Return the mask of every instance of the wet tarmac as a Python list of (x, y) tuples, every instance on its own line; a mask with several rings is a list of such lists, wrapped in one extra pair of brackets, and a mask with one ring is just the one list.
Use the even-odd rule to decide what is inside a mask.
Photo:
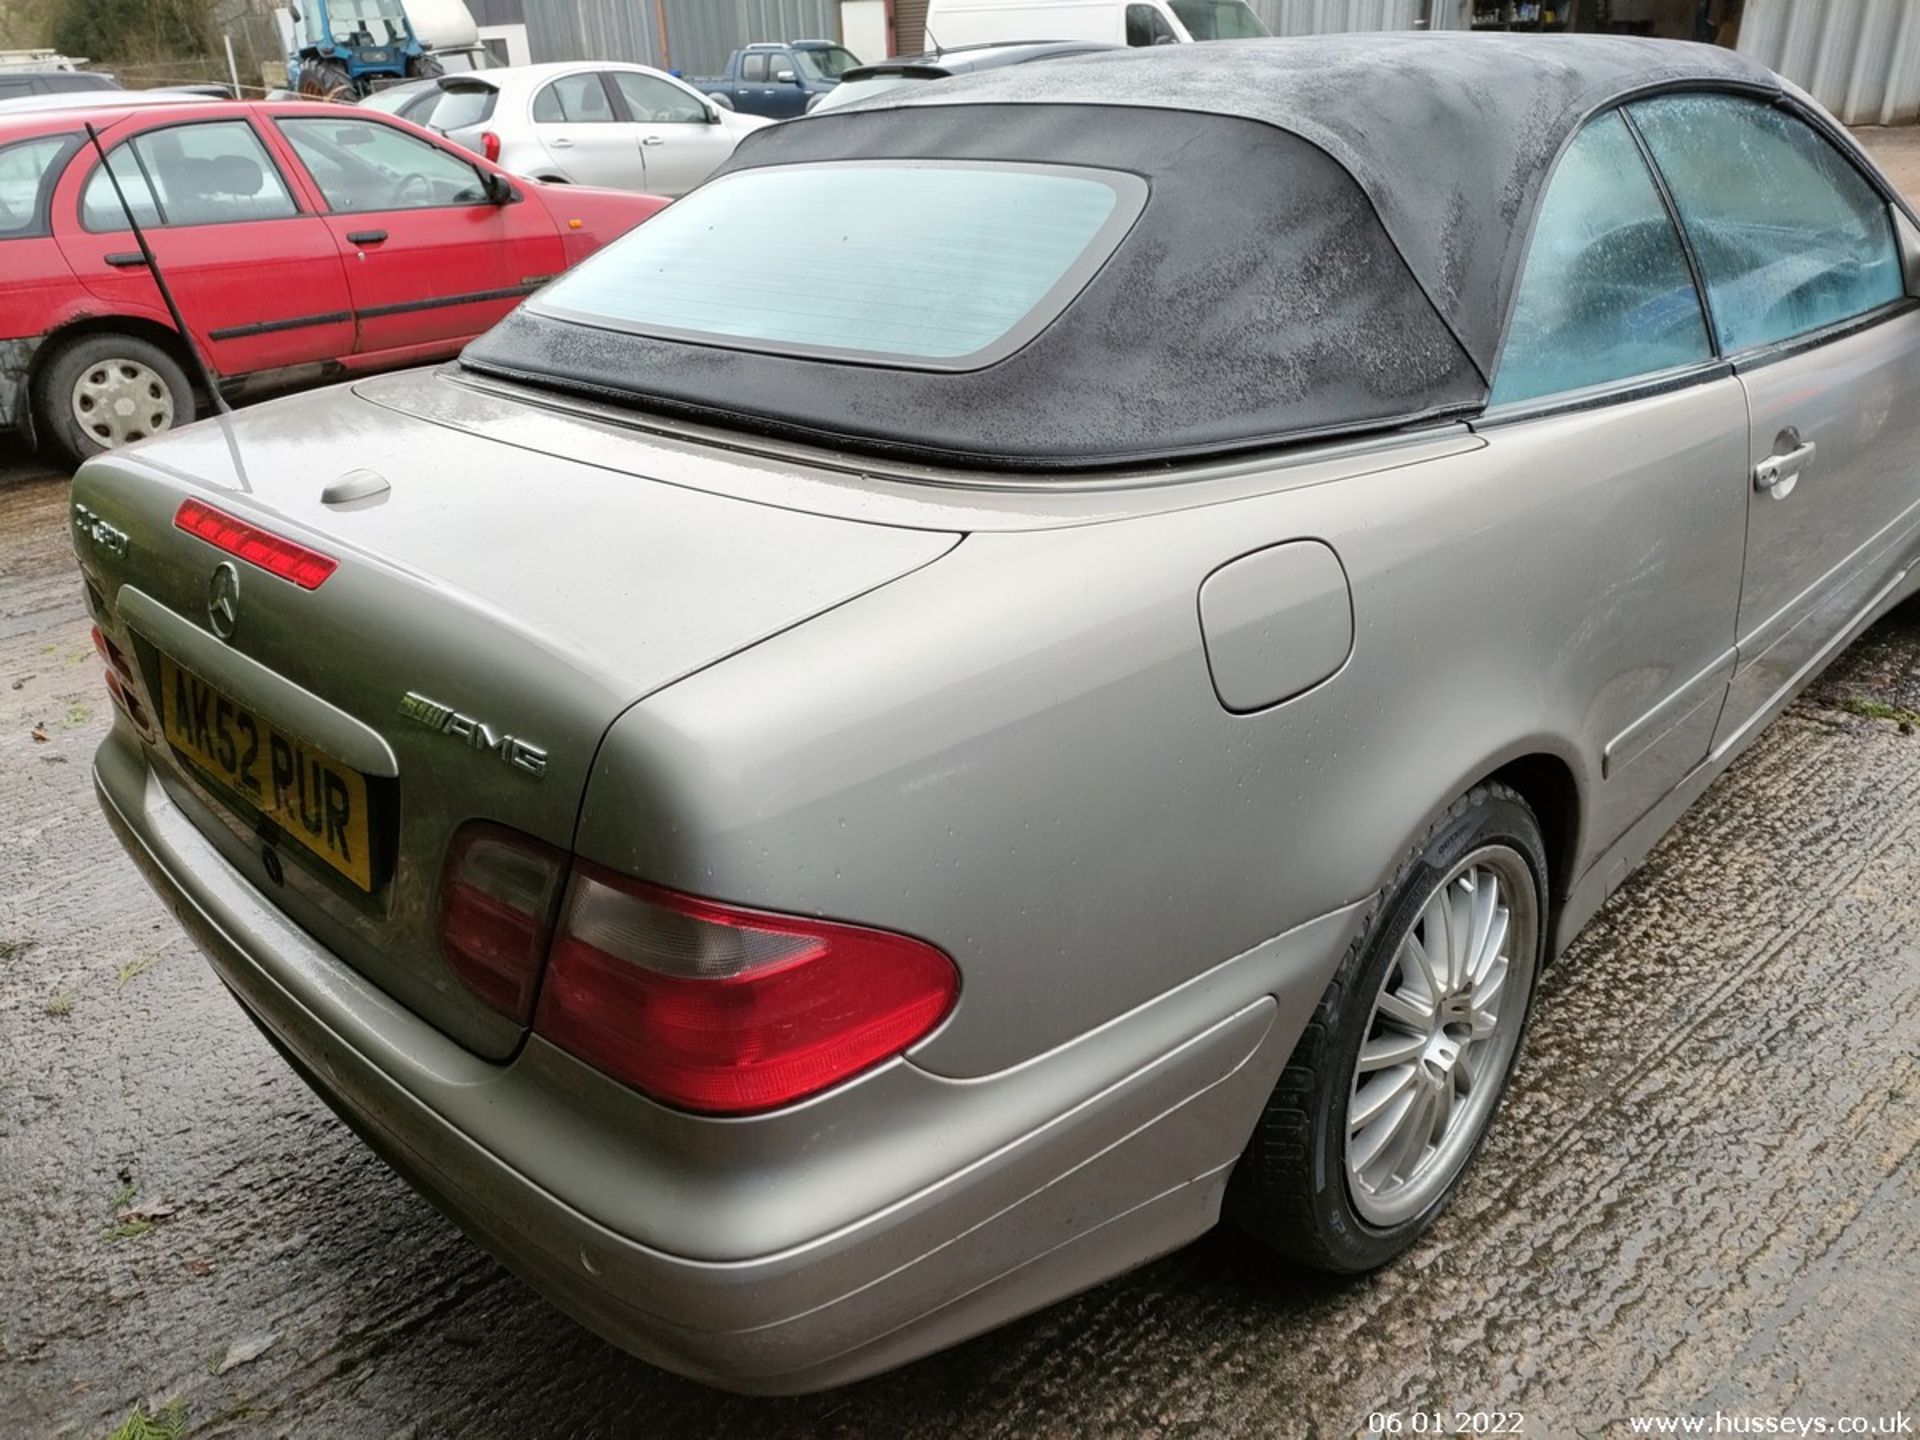
[[(660, 1374), (586, 1334), (501, 1270), (361, 1146), (261, 1040), (117, 850), (93, 804), (86, 766), (108, 716), (65, 535), (65, 482), (49, 475), (0, 485), (0, 1436), (106, 1435), (137, 1406), (206, 1435), (366, 1437), (1352, 1435), (1380, 1412), (1506, 1412), (1531, 1436), (1629, 1435), (1635, 1414), (1880, 1418), (1920, 1408), (1920, 741), (1920, 605), (1883, 620), (1707, 793), (1546, 978), (1528, 1048), (1501, 1118), (1457, 1204), (1409, 1258), (1380, 1275), (1340, 1285), (1300, 1278), (1231, 1231), (933, 1359), (841, 1391), (794, 1401), (741, 1400)], [(0, 449), (0, 479), (34, 472), (18, 451)]]

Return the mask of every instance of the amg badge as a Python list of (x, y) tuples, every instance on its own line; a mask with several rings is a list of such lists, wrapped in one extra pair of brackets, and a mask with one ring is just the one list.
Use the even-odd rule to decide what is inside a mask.
[(535, 777), (543, 777), (547, 766), (547, 751), (513, 735), (499, 733), (483, 722), (411, 690), (402, 699), (398, 710), (402, 716), (426, 728), (453, 737), (475, 750), (492, 752), (505, 763)]

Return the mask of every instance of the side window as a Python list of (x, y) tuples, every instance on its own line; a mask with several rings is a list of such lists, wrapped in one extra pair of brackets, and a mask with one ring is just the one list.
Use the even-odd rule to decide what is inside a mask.
[(53, 135), (0, 146), (0, 240), (47, 233), (46, 204), (65, 158), (76, 148), (76, 138), (69, 135)]
[[(245, 120), (175, 125), (143, 133), (110, 152), (109, 163), (141, 225), (184, 226), (290, 218), (298, 210), (260, 140)], [(126, 228), (125, 213), (105, 171), (97, 166), (82, 193), (82, 221), (88, 230), (113, 231)]]
[(537, 123), (611, 123), (615, 116), (598, 72), (586, 72), (558, 78), (543, 89), (534, 102), (532, 116)]
[(610, 72), (634, 121), (644, 123), (706, 123), (708, 118), (705, 105), (677, 86), (653, 76), (630, 72)]
[(336, 213), (420, 209), (483, 203), (487, 196), (478, 170), (449, 152), (387, 124), (356, 118), (286, 118), (277, 122), (320, 189), (330, 209)]
[(1611, 382), (1710, 359), (1712, 348), (1685, 250), (1642, 154), (1620, 114), (1610, 112), (1587, 125), (1562, 156), (1542, 201), (1490, 400), (1496, 405)]
[(119, 184), (120, 194), (116, 194), (104, 168), (96, 166), (83, 190), (81, 205), (82, 224), (87, 231), (108, 232), (126, 229), (126, 209), (130, 208), (141, 227), (157, 227), (163, 223), (145, 176), (127, 144), (122, 143), (109, 152), (107, 162)]
[(1798, 119), (1769, 104), (1725, 95), (1683, 95), (1654, 99), (1629, 108), (1665, 178), (1699, 259), (1723, 348), (1730, 353), (1783, 340), (1861, 315), (1900, 298), (1904, 286), (1891, 216), (1883, 199), (1831, 144)]
[(1178, 39), (1155, 6), (1143, 4), (1130, 4), (1125, 11), (1126, 44), (1133, 47), (1145, 47)]
[(743, 81), (754, 82), (766, 82), (769, 73), (768, 57), (765, 52), (752, 52), (743, 57), (740, 77)]

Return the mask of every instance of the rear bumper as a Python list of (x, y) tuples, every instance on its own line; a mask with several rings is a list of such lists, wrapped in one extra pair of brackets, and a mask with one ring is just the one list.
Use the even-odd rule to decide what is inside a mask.
[[(171, 800), (122, 726), (95, 757), (96, 790), (115, 833), (248, 1013), (296, 1069), (367, 1142), (492, 1253), (565, 1311), (617, 1344), (665, 1368), (740, 1392), (798, 1393), (847, 1382), (955, 1342), (1174, 1249), (1213, 1225), (1230, 1168), (1357, 920), (1357, 906), (1295, 930), (1173, 993), (1172, 1032), (1126, 1018), (1001, 1078), (945, 1082), (901, 1060), (820, 1099), (808, 1132), (839, 1137), (796, 1163), (753, 1122), (703, 1127), (683, 1146), (640, 1127), (621, 1126), (626, 1143), (587, 1144), (562, 1114), (589, 1108), (599, 1079), (534, 1038), (505, 1066), (479, 1060), (394, 1002), (300, 932), (218, 855)], [(942, 1170), (928, 1180), (886, 1152), (895, 1135), (859, 1133), (860, 1106), (874, 1096), (929, 1114), (900, 1130), (897, 1149), (935, 1125)], [(716, 1249), (710, 1213), (742, 1214), (740, 1253), (688, 1254), (672, 1245)], [(857, 1219), (839, 1219), (808, 1199), (829, 1191), (864, 1196)], [(749, 1223), (765, 1204), (801, 1226), (756, 1249), (774, 1231)], [(552, 1164), (528, 1162), (527, 1128), (552, 1132)], [(1037, 1123), (1002, 1085), (1048, 1098)], [(665, 1196), (649, 1213), (622, 1212), (617, 1195)], [(992, 1134), (980, 1116), (1015, 1115), (1012, 1133)], [(712, 1204), (696, 1198), (717, 1173)], [(891, 1176), (907, 1189), (886, 1199)]]

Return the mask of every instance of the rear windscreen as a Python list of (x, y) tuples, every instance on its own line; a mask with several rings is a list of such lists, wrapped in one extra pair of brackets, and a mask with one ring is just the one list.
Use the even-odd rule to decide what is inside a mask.
[(498, 96), (497, 91), (485, 85), (467, 85), (439, 90), (423, 104), (402, 111), (403, 116), (414, 123), (432, 127), (444, 133), (482, 124), (492, 116)]
[(1064, 166), (950, 162), (870, 161), (769, 167), (732, 172), (675, 203), (528, 302), (540, 314), (585, 324), (749, 350), (945, 369), (975, 368), (1011, 354), (1061, 312), (1110, 255), (1145, 203), (1147, 184), (1134, 175)]

